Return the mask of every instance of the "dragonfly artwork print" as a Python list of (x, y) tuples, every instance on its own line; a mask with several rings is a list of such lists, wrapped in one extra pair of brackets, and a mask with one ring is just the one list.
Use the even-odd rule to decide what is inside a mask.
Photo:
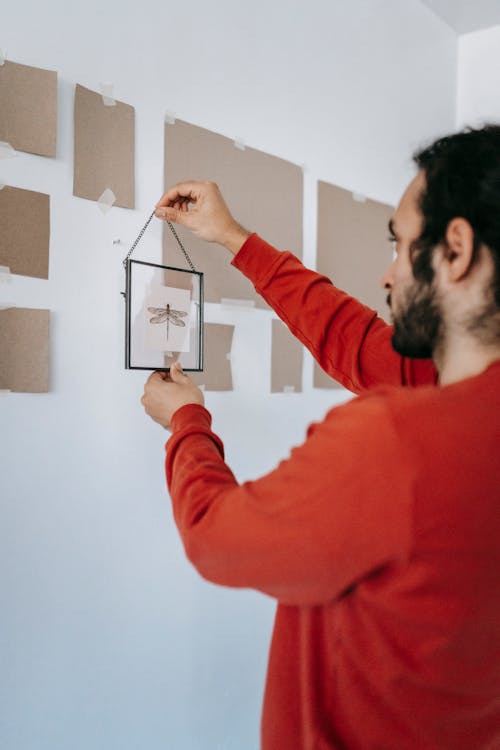
[(153, 317), (148, 321), (152, 324), (160, 324), (166, 322), (167, 326), (166, 333), (167, 331), (167, 343), (169, 339), (169, 331), (170, 324), (180, 327), (185, 327), (185, 322), (180, 318), (185, 318), (188, 314), (187, 312), (174, 309), (167, 303), (165, 307), (149, 307), (147, 308), (150, 313), (153, 313)]

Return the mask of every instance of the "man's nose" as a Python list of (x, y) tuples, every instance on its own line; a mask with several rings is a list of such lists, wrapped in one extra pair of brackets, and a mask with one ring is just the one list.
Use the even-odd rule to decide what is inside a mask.
[(392, 289), (394, 282), (394, 270), (395, 260), (384, 274), (381, 279), (380, 283), (382, 288), (386, 289), (390, 291)]

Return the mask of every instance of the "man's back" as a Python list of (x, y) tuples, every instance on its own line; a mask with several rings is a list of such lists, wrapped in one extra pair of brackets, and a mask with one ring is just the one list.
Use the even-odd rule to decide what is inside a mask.
[[(362, 411), (362, 401), (382, 399), (401, 441), (393, 465), (380, 466), (380, 472), (391, 472), (395, 488), (401, 485), (400, 472), (410, 473), (411, 499), (408, 508), (410, 524), (406, 558), (380, 566), (329, 603), (308, 607), (279, 606), (271, 654), (263, 726), (263, 748), (333, 748), (400, 750), (415, 748), (432, 750), (474, 748), (497, 750), (500, 746), (500, 480), (498, 449), (500, 438), (500, 362), (481, 375), (446, 388), (378, 389), (357, 400)], [(363, 455), (358, 458), (363, 473)]]

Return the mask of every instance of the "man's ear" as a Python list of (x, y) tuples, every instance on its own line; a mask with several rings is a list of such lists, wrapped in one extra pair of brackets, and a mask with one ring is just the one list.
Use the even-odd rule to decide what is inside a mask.
[(474, 257), (474, 232), (471, 225), (465, 218), (458, 217), (451, 220), (447, 227), (445, 238), (446, 242), (444, 250), (444, 258), (448, 265), (448, 272), (449, 280), (455, 282), (459, 281), (466, 276), (472, 264)]

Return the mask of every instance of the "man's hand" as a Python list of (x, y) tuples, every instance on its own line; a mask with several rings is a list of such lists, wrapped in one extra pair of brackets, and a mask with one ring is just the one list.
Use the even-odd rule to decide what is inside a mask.
[(186, 404), (197, 404), (204, 405), (204, 397), (202, 392), (182, 370), (181, 365), (177, 362), (170, 368), (170, 373), (154, 372), (148, 379), (145, 385), (144, 392), (141, 402), (147, 414), (156, 422), (168, 429), (175, 411)]
[(223, 198), (217, 185), (213, 182), (191, 181), (177, 184), (165, 193), (156, 206), (155, 215), (159, 218), (178, 223), (189, 229), (197, 236), (209, 242), (215, 242), (224, 246), (233, 254), (237, 253), (251, 233), (246, 230), (237, 223), (230, 212)]

